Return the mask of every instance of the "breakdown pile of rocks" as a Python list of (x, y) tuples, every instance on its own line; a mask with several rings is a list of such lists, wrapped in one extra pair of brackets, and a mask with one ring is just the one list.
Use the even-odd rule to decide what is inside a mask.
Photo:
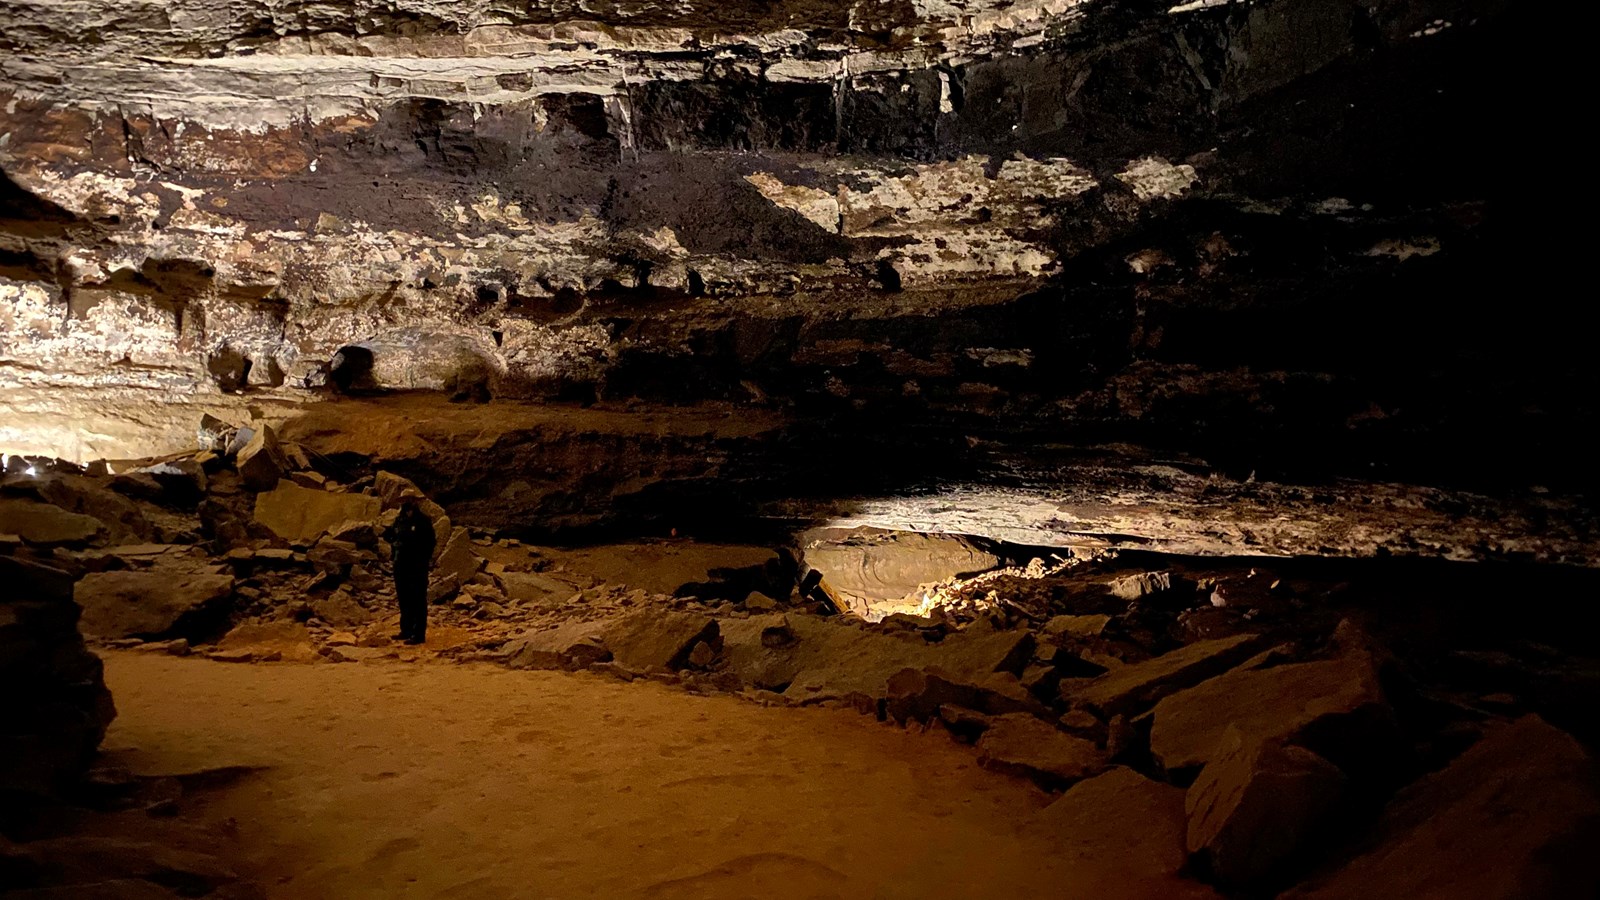
[[(1116, 853), (1132, 859), (1130, 877), (1156, 883), (1183, 875), (1250, 897), (1288, 890), (1296, 897), (1411, 896), (1590, 897), (1600, 881), (1582, 861), (1560, 851), (1600, 837), (1600, 771), (1586, 746), (1503, 692), (1447, 697), (1352, 619), (1302, 609), (1283, 598), (1309, 590), (1256, 567), (1199, 579), (1171, 569), (1135, 573), (1092, 564), (1038, 582), (1010, 608), (969, 621), (893, 614), (876, 623), (801, 610), (710, 607), (679, 599), (675, 608), (648, 606), (611, 619), (569, 622), (527, 632), (484, 654), (514, 668), (566, 669), (734, 692), (767, 704), (848, 707), (908, 727), (938, 728), (975, 747), (981, 766), (1025, 777), (1060, 795), (1027, 827), (1062, 834), (1066, 853)], [(1028, 605), (1077, 609), (1040, 619), (1025, 613)]]
[[(1406, 882), (1428, 897), (1431, 884), (1493, 886), (1484, 896), (1583, 896), (1593, 880), (1559, 850), (1593, 836), (1600, 795), (1590, 750), (1493, 678), (1440, 685), (1440, 673), (1411, 663), (1346, 614), (1338, 578), (1297, 575), (1283, 566), (1167, 560), (1099, 552), (1011, 566), (993, 549), (927, 535), (849, 534), (817, 539), (647, 589), (569, 568), (561, 552), (458, 527), (438, 503), (423, 504), (437, 531), (429, 648), (393, 647), (394, 602), (383, 533), (412, 482), (392, 472), (358, 473), (310, 456), (260, 425), (246, 439), (208, 423), (212, 441), (194, 454), (86, 471), (37, 464), (0, 482), (0, 522), (9, 566), (30, 566), (65, 610), (82, 605), (84, 631), (112, 644), (233, 661), (360, 661), (379, 657), (442, 658), (653, 680), (779, 705), (845, 707), (907, 727), (940, 729), (975, 748), (979, 763), (1061, 793), (1029, 826), (1074, 835), (1067, 854), (1121, 847), (1142, 869), (1129, 877), (1190, 876), (1228, 891), (1336, 898)], [(948, 598), (921, 616), (889, 611), (883, 599), (916, 595)], [(9, 620), (69, 647), (76, 633), (35, 627), (20, 604)], [(105, 720), (89, 717), (76, 734), (91, 753)], [(1509, 667), (1506, 662), (1458, 652), (1452, 665)], [(1593, 701), (1592, 683), (1566, 693)]]

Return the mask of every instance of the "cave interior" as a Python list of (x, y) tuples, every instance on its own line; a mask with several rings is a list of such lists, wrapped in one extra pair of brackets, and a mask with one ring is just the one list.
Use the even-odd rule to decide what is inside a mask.
[[(1577, 249), (1567, 118), (1550, 113), (1550, 13), (1501, 0), (732, 0), (728, 2), (0, 0), (0, 675), (0, 892), (19, 897), (621, 897), (1574, 898), (1600, 895), (1585, 849), (1600, 843), (1600, 666), (1589, 607), (1600, 592), (1593, 441), (1600, 384), (1582, 297), (1565, 276)], [(406, 584), (396, 521), (424, 515), (427, 639), (396, 639)]]

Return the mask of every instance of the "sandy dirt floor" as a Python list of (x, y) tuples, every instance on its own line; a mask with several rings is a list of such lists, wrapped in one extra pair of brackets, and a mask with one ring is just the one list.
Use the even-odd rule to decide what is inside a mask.
[(1059, 836), (1029, 822), (1050, 798), (1025, 782), (979, 769), (973, 752), (938, 733), (906, 732), (845, 711), (771, 708), (727, 697), (703, 697), (654, 683), (627, 684), (601, 677), (438, 663), (238, 664), (113, 651), (106, 664), (120, 714), (105, 744), (109, 759), (144, 774), (170, 774), (232, 764), (267, 767), (184, 814), (219, 823), (235, 819), (243, 858), (231, 860), (275, 898), (482, 897), (812, 898), (817, 897), (1172, 897), (1196, 884), (1141, 882), (1125, 860), (1078, 858)]

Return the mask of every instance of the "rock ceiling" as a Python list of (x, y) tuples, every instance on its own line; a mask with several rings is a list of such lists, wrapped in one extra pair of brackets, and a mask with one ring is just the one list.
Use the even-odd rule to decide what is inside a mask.
[[(587, 402), (740, 402), (997, 428), (1087, 428), (1093, 438), (1176, 441), (1197, 452), (1307, 444), (1359, 466), (1394, 463), (1390, 438), (1435, 435), (1429, 453), (1479, 428), (1453, 397), (1469, 395), (1527, 435), (1550, 425), (1519, 406), (1512, 385), (1480, 383), (1482, 347), (1517, 326), (1477, 319), (1438, 328), (1460, 286), (1490, 286), (1501, 274), (1484, 248), (1520, 230), (1496, 203), (1515, 195), (1463, 122), (1509, 108), (1477, 63), (1484, 46), (1525, 25), (1496, 0), (1224, 0), (1150, 4), (1128, 0), (886, 0), (879, 2), (590, 3), (0, 0), (0, 450), (84, 458), (143, 455), (182, 444), (201, 410), (272, 415), (312, 397), (358, 346), (361, 384)], [(1527, 377), (1541, 385), (1571, 381), (1541, 369)]]

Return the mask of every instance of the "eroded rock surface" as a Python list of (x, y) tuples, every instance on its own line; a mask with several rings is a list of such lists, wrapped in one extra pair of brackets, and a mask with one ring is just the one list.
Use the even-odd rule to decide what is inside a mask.
[[(16, 3), (0, 5), (6, 55), (1, 74), (0, 451), (95, 460), (179, 451), (203, 413), (235, 425), (278, 424), (325, 391), (426, 390), (469, 402), (491, 397), (626, 404), (732, 403), (751, 419), (782, 410), (875, 466), (872, 489), (904, 489), (908, 469), (956, 474), (939, 445), (998, 440), (1041, 452), (1060, 443), (1136, 442), (1160, 447), (1163, 463), (1200, 457), (1243, 484), (1316, 485), (1328, 472), (1400, 485), (1456, 480), (1508, 493), (1549, 539), (1526, 541), (1484, 509), (1470, 539), (1423, 533), (1417, 553), (1477, 547), (1579, 561), (1579, 542), (1541, 523), (1586, 470), (1575, 437), (1594, 416), (1576, 333), (1541, 318), (1460, 315), (1457, 296), (1525, 292), (1542, 273), (1522, 172), (1542, 169), (1538, 139), (1515, 141), (1513, 159), (1483, 144), (1478, 129), (1519, 134), (1529, 72), (1517, 40), (1543, 24), (1537, 12), (1473, 0), (1444, 13), (1427, 1), (1143, 5), (1130, 2), (727, 4), (689, 10), (666, 4), (417, 5), (344, 11), (288, 0), (225, 21), (189, 0), (158, 16), (141, 6)], [(1142, 534), (1100, 495), (1007, 493), (985, 527), (961, 527), (936, 507), (983, 505), (1049, 465), (1026, 465), (900, 515), (954, 534)], [(1360, 529), (1308, 526), (1231, 522), (1235, 544), (1346, 549), (1372, 542)], [(556, 493), (538, 466), (494, 461), (511, 504)], [(1397, 491), (1395, 509), (1473, 500)], [(666, 437), (643, 456), (693, 455)], [(604, 475), (629, 496), (629, 465)], [(851, 523), (899, 527), (866, 509)], [(583, 500), (611, 494), (584, 477)], [(1205, 543), (1194, 528), (1172, 550)]]

